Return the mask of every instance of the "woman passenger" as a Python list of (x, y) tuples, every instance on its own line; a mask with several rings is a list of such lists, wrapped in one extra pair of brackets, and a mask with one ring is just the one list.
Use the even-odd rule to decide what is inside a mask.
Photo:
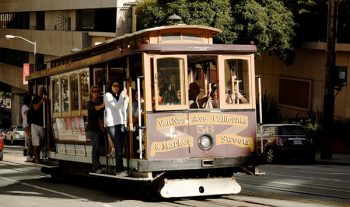
[(100, 147), (103, 140), (103, 134), (102, 127), (103, 129), (104, 108), (104, 104), (100, 95), (100, 88), (97, 86), (92, 86), (91, 90), (90, 91), (90, 99), (88, 103), (88, 118), (87, 131), (87, 135), (90, 139), (92, 143), (92, 171), (96, 173), (101, 173), (102, 171), (99, 160), (100, 156)]
[(125, 138), (125, 130), (124, 126), (126, 119), (125, 109), (128, 106), (129, 98), (126, 93), (126, 90), (121, 91), (121, 83), (115, 80), (110, 82), (108, 86), (107, 91), (104, 97), (105, 109), (106, 114), (105, 119), (107, 130), (112, 139), (115, 149), (116, 171), (116, 176), (127, 176), (128, 174), (123, 165), (122, 155)]

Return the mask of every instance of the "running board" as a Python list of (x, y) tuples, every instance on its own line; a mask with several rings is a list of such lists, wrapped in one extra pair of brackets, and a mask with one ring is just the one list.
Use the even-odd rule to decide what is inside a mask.
[(154, 178), (148, 177), (143, 177), (145, 178), (137, 177), (121, 176), (109, 174), (99, 173), (94, 173), (90, 172), (89, 175), (94, 176), (102, 177), (106, 177), (116, 179), (130, 180), (137, 181), (152, 181), (153, 179)]
[(160, 195), (165, 198), (185, 197), (200, 196), (219, 195), (236, 194), (241, 191), (241, 187), (236, 181), (234, 177), (228, 178), (214, 178), (192, 179), (164, 179), (164, 185), (160, 192)]

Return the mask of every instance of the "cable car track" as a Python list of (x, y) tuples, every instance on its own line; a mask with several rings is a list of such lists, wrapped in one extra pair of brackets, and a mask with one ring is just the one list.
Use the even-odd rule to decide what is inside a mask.
[[(340, 199), (348, 199), (341, 196), (333, 196), (319, 193), (305, 192), (299, 190), (288, 188), (291, 185), (284, 185), (280, 182), (280, 186), (270, 186), (266, 184), (266, 180), (259, 181), (259, 179), (249, 179), (239, 176), (237, 177), (243, 188), (242, 192), (238, 195), (219, 196), (180, 198), (182, 199), (157, 199), (151, 195), (141, 195), (140, 191), (135, 199), (135, 194), (129, 191), (119, 193), (124, 197), (133, 199), (145, 204), (150, 203), (156, 203), (157, 206), (176, 207), (196, 206), (201, 207), (207, 207), (216, 206), (220, 207), (237, 206), (257, 207), (276, 206), (296, 206), (296, 205), (308, 207), (315, 206), (315, 204), (319, 206), (346, 206), (346, 200), (344, 200), (344, 203), (340, 202), (327, 201), (317, 199), (319, 196)], [(1, 178), (8, 181), (17, 182), (27, 186), (63, 195), (66, 197), (75, 198), (85, 198), (83, 197), (69, 194), (68, 191), (56, 192), (52, 186), (48, 188), (39, 184), (23, 182), (20, 180), (27, 179), (36, 179), (47, 178), (48, 176), (41, 173), (38, 165), (23, 162), (24, 158), (16, 154), (11, 154), (7, 153), (5, 160), (0, 162), (0, 172)], [(72, 182), (63, 182), (66, 184), (84, 188), (85, 190), (89, 191), (89, 186), (82, 186), (78, 183)], [(108, 190), (99, 189), (106, 197), (116, 196), (108, 193), (112, 188)], [(3, 175), (9, 173), (16, 174), (15, 176), (7, 177)], [(296, 196), (298, 195), (314, 196), (312, 197), (308, 197)], [(315, 184), (314, 187), (321, 184)], [(252, 189), (261, 189), (256, 191)], [(289, 203), (291, 205), (286, 205), (285, 203)]]

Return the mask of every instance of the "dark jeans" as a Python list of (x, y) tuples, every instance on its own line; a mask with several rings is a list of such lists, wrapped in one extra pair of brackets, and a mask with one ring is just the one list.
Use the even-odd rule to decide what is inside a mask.
[(121, 171), (124, 169), (122, 157), (123, 148), (125, 140), (125, 130), (124, 125), (114, 125), (116, 126), (107, 127), (108, 132), (111, 137), (115, 150), (116, 171), (117, 172)]
[(92, 171), (96, 172), (95, 171), (100, 168), (101, 168), (100, 165), (100, 160), (99, 162), (100, 157), (100, 153), (101, 139), (101, 134), (97, 132), (93, 131), (87, 131), (87, 135), (90, 139), (92, 144)]

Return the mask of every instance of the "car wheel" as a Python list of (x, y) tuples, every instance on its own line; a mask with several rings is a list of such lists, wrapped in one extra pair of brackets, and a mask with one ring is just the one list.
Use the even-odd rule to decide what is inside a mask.
[(275, 151), (271, 148), (268, 148), (266, 152), (266, 162), (269, 164), (274, 163), (276, 160), (276, 155)]
[(1, 151), (0, 154), (0, 161), (4, 160), (3, 159), (3, 151)]

